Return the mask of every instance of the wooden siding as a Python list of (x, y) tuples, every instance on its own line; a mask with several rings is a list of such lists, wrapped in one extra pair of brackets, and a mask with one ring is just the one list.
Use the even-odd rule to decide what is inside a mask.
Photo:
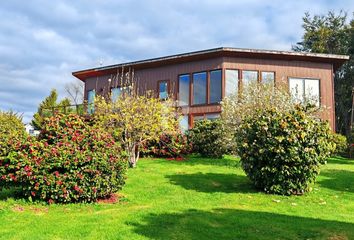
[[(173, 64), (168, 64), (153, 68), (139, 69), (135, 71), (135, 76), (138, 81), (140, 92), (151, 90), (158, 96), (158, 82), (164, 80), (169, 80), (169, 88), (174, 99), (178, 98), (178, 76), (182, 74), (191, 74), (197, 72), (221, 69), (258, 70), (260, 75), (260, 71), (270, 71), (275, 72), (275, 83), (288, 83), (288, 77), (313, 78), (320, 79), (320, 89), (321, 105), (327, 108), (320, 117), (330, 122), (332, 129), (334, 129), (334, 101), (333, 78), (333, 65), (329, 63), (320, 63), (297, 61), (274, 60), (266, 59), (237, 58), (233, 57), (216, 57), (211, 59)], [(93, 89), (99, 94), (104, 94), (109, 91), (110, 87), (109, 79), (114, 76), (110, 74), (102, 76), (89, 78), (85, 80), (85, 99), (87, 99), (87, 91)], [(205, 105), (182, 107), (182, 114), (193, 114), (214, 113), (222, 111), (220, 105), (215, 104)], [(222, 96), (224, 96), (224, 70), (223, 73), (223, 85)]]

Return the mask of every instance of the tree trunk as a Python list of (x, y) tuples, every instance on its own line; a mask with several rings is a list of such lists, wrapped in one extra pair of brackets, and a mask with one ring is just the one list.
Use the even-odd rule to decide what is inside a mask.
[(128, 153), (129, 166), (132, 168), (135, 168), (138, 160), (139, 155), (138, 157), (136, 154), (136, 146), (134, 143), (132, 147), (128, 147), (127, 151)]

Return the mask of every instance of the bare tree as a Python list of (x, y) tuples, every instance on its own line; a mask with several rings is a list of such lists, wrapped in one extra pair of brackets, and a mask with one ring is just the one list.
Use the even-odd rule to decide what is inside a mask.
[(64, 88), (68, 96), (72, 101), (73, 103), (77, 105), (83, 103), (84, 93), (84, 83), (80, 81), (74, 81), (76, 82), (71, 82), (66, 84)]

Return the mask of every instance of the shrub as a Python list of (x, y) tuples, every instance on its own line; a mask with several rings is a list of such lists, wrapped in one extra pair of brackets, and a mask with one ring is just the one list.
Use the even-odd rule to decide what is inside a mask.
[(320, 165), (325, 163), (326, 158), (329, 156), (332, 146), (330, 139), (330, 131), (328, 123), (320, 121), (308, 115), (303, 107), (298, 106), (289, 112), (270, 109), (262, 112), (257, 119), (249, 117), (245, 119), (238, 129), (236, 137), (238, 147), (237, 151), (241, 159), (241, 165), (247, 175), (256, 187), (268, 193), (282, 194), (286, 195), (295, 194), (301, 194), (311, 189), (309, 184), (313, 182), (320, 171)]
[(226, 146), (227, 141), (224, 140), (224, 132), (222, 129), (221, 121), (219, 120), (204, 120), (196, 122), (194, 127), (188, 132), (188, 138), (192, 145), (193, 152), (198, 153), (205, 157), (211, 157), (220, 158), (226, 153), (227, 149), (227, 144)]
[(188, 141), (187, 136), (178, 131), (175, 132), (169, 133), (165, 133), (161, 135), (158, 141), (154, 140), (148, 142), (145, 147), (145, 154), (150, 155), (157, 157), (172, 157), (174, 158), (181, 157), (191, 152), (191, 147)]
[(13, 149), (13, 144), (17, 141), (21, 139), (23, 139), (27, 136), (21, 117), (17, 114), (11, 111), (5, 112), (0, 111), (0, 161), (2, 159), (1, 158), (7, 156), (9, 152)]
[(334, 149), (333, 154), (334, 155), (346, 156), (348, 153), (348, 145), (347, 138), (344, 136), (340, 134), (335, 133), (333, 134), (332, 135), (332, 141), (335, 145)]
[(46, 120), (38, 140), (29, 140), (25, 142), (17, 144), (15, 151), (11, 152), (5, 159), (0, 162), (0, 187), (8, 187), (13, 185), (22, 187), (22, 194), (34, 200), (43, 200), (49, 203), (90, 202), (96, 201), (99, 198), (107, 197), (121, 188), (124, 184), (127, 161), (122, 157), (120, 146), (116, 143), (111, 135), (99, 129), (92, 127), (90, 123), (86, 123), (84, 118), (74, 115), (58, 115)]

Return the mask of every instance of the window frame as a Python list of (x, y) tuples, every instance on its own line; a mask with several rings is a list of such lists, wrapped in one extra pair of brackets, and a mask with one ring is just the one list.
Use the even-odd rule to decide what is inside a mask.
[[(209, 71), (207, 70), (203, 70), (205, 71), (192, 72), (191, 75), (192, 78), (191, 79), (190, 98), (191, 96), (190, 106), (201, 106), (208, 105), (209, 100), (208, 96), (209, 92), (208, 90), (209, 86)], [(202, 73), (206, 73), (206, 80), (205, 99), (205, 103), (202, 103), (194, 104), (194, 74), (199, 74)]]
[(236, 71), (238, 72), (237, 85), (237, 95), (239, 95), (241, 87), (241, 80), (240, 78), (242, 70), (241, 69), (231, 68), (224, 68), (224, 73), (223, 77), (224, 81), (223, 92), (224, 90), (223, 98), (226, 97), (226, 71), (229, 70)]
[(321, 78), (307, 77), (300, 77), (288, 76), (287, 79), (289, 93), (291, 94), (290, 84), (290, 80), (293, 79), (298, 79), (302, 80), (302, 81), (304, 92), (302, 97), (303, 97), (302, 101), (306, 100), (305, 99), (306, 94), (305, 83), (306, 80), (314, 80), (318, 81), (318, 88), (319, 86), (318, 93), (319, 91), (318, 98), (318, 103), (319, 103), (318, 107), (320, 107), (322, 106), (322, 102), (321, 85)]
[[(192, 78), (191, 73), (182, 73), (177, 75), (177, 87), (176, 91), (177, 91), (176, 97), (178, 102), (178, 107), (182, 107), (181, 108), (185, 107), (189, 107), (191, 106), (192, 98)], [(180, 101), (180, 77), (183, 76), (189, 76), (189, 80), (188, 89), (189, 87), (188, 96), (188, 104), (184, 105), (179, 105)]]
[(260, 70), (248, 69), (240, 69), (241, 75), (239, 75), (239, 80), (241, 83), (241, 89), (244, 85), (245, 86), (243, 75), (244, 71), (257, 72), (257, 78), (256, 82), (259, 83), (260, 83)]
[[(224, 76), (223, 69), (221, 68), (217, 68), (219, 69), (208, 70), (207, 82), (207, 105), (218, 105), (223, 100), (224, 96)], [(215, 71), (220, 71), (221, 75), (221, 89), (220, 96), (221, 98), (219, 102), (212, 102), (210, 101), (211, 91), (211, 87), (210, 89), (211, 83), (211, 72), (217, 72)]]
[[(163, 100), (167, 100), (169, 97), (171, 90), (170, 84), (170, 80), (168, 79), (164, 80), (158, 80), (157, 83), (157, 94), (158, 99)], [(167, 97), (165, 98), (161, 98), (160, 95), (160, 84), (164, 82), (168, 83), (167, 84)]]
[(274, 75), (274, 83), (273, 83), (275, 87), (276, 85), (276, 72), (274, 71), (260, 71), (260, 78), (259, 76), (260, 80), (260, 83), (263, 83), (263, 78), (262, 74), (263, 72), (268, 73), (273, 73)]
[(190, 123), (190, 127), (193, 128), (194, 126), (194, 122), (195, 122), (194, 120), (195, 116), (201, 116), (204, 118), (201, 120), (206, 120), (206, 118), (207, 120), (206, 115), (211, 114), (219, 114), (220, 116), (221, 112), (222, 111), (214, 111), (214, 112), (198, 113), (191, 113), (189, 118), (191, 122)]

